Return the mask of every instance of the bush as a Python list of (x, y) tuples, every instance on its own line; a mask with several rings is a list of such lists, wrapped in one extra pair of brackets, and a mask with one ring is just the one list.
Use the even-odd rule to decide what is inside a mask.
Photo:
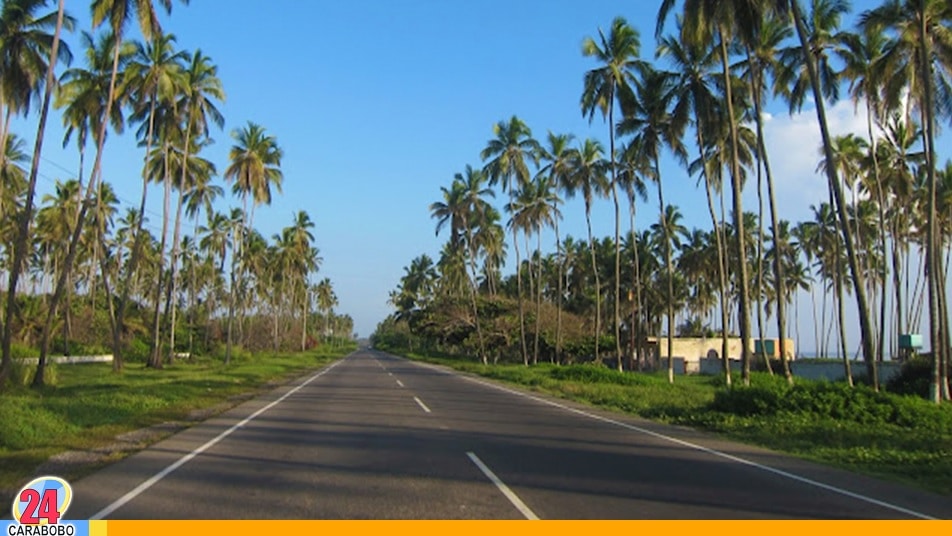
[(134, 338), (125, 346), (123, 358), (127, 362), (138, 362), (143, 363), (147, 362), (150, 355), (150, 348), (148, 344), (140, 339)]
[(924, 398), (928, 397), (929, 389), (932, 379), (933, 365), (931, 360), (919, 357), (907, 361), (901, 367), (900, 374), (889, 380), (885, 386), (888, 391), (899, 394), (910, 395), (915, 395)]
[(13, 359), (34, 358), (39, 357), (40, 351), (26, 345), (15, 342), (11, 344), (11, 356)]
[(783, 385), (762, 385), (717, 392), (710, 408), (715, 411), (742, 416), (774, 416), (780, 414), (792, 414), (820, 418), (828, 418), (873, 426), (890, 425), (932, 433), (941, 433), (952, 429), (952, 408), (937, 406), (918, 398), (874, 391), (866, 386), (858, 385), (852, 388), (844, 383), (819, 382), (811, 383), (804, 382), (791, 387)]

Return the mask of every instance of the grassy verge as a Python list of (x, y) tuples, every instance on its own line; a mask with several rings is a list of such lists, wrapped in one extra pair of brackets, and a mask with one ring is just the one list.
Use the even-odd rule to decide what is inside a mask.
[(783, 379), (754, 373), (751, 387), (726, 390), (720, 377), (678, 376), (674, 385), (668, 385), (666, 374), (630, 374), (590, 365), (558, 366), (542, 364), (528, 368), (520, 365), (485, 366), (456, 359), (410, 354), (410, 358), (439, 364), (557, 396), (662, 422), (690, 426), (722, 434), (730, 438), (784, 452), (827, 464), (897, 481), (946, 495), (952, 495), (952, 405), (937, 406), (916, 397), (873, 392), (861, 386), (851, 390), (844, 385), (800, 380), (794, 388), (787, 387)]
[[(227, 368), (220, 360), (198, 359), (194, 362), (178, 362), (161, 370), (144, 369), (140, 364), (129, 364), (121, 375), (113, 373), (110, 364), (61, 365), (55, 369), (56, 386), (38, 390), (16, 387), (0, 395), (0, 490), (7, 490), (11, 494), (53, 454), (71, 450), (86, 451), (112, 443), (119, 434), (164, 422), (186, 420), (197, 410), (220, 411), (244, 398), (240, 396), (253, 393), (326, 364), (352, 351), (355, 347), (323, 348), (305, 353), (240, 355)], [(75, 478), (87, 468), (77, 468), (77, 474), (60, 474), (67, 478)], [(118, 453), (110, 461), (123, 455)]]

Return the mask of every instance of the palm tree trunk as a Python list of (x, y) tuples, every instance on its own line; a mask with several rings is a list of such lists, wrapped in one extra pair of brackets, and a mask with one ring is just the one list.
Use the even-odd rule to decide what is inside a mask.
[(631, 326), (633, 340), (632, 349), (636, 360), (641, 364), (642, 344), (642, 332), (641, 327), (640, 314), (636, 315), (636, 312), (640, 313), (642, 309), (642, 293), (641, 286), (639, 242), (637, 234), (635, 232), (635, 218), (636, 208), (634, 194), (630, 199), (630, 226), (632, 238), (633, 260), (633, 284), (635, 291), (635, 302), (633, 303), (632, 320), (632, 328)]
[[(170, 211), (171, 185), (169, 155), (171, 149), (167, 141), (164, 148), (164, 175), (163, 180), (164, 186), (163, 219), (157, 262), (157, 276), (154, 297), (155, 310), (153, 314), (152, 329), (152, 351), (151, 358), (148, 363), (148, 367), (157, 369), (162, 368), (163, 362), (161, 347), (160, 328), (162, 292), (163, 288), (165, 252)], [(169, 287), (172, 281), (168, 281)]]
[[(11, 344), (12, 340), (12, 322), (16, 309), (16, 291), (27, 252), (30, 226), (32, 218), (38, 172), (50, 102), (55, 82), (55, 68), (57, 61), (65, 10), (64, 9), (65, 0), (59, 0), (56, 26), (50, 52), (50, 59), (47, 71), (43, 102), (41, 107), (28, 182), (26, 199), (18, 225), (18, 231), (13, 253), (13, 261), (10, 266), (5, 319), (0, 347), (2, 347), (2, 357), (0, 357), (0, 391), (4, 388), (12, 368)], [(110, 100), (107, 106), (107, 116), (114, 90), (115, 74), (114, 70), (110, 92)], [(5, 153), (5, 143), (0, 148), (0, 152)], [(108, 121), (103, 120), (103, 132)], [(38, 365), (37, 374), (42, 369)], [(8, 129), (4, 128), (5, 136)], [(39, 380), (42, 384), (42, 374)], [(97, 164), (99, 159), (97, 154)]]
[(166, 312), (171, 311), (169, 327), (170, 333), (169, 337), (170, 343), (170, 361), (175, 357), (176, 319), (177, 304), (174, 296), (177, 289), (177, 267), (180, 250), (180, 235), (182, 210), (184, 205), (183, 201), (186, 185), (189, 153), (191, 140), (192, 122), (188, 121), (186, 127), (183, 149), (182, 171), (179, 181), (179, 191), (173, 235), (170, 270), (170, 281), (166, 301)]
[(538, 364), (540, 334), (540, 328), (542, 308), (542, 293), (543, 287), (542, 258), (541, 254), (542, 248), (542, 244), (541, 229), (537, 229), (537, 246), (540, 254), (536, 280), (537, 292), (537, 303), (535, 324), (533, 364)]
[[(852, 233), (849, 227), (842, 186), (836, 176), (833, 166), (826, 166), (829, 186), (833, 191), (835, 199), (835, 207), (839, 214), (840, 228), (846, 246), (849, 265), (856, 297), (860, 324), (863, 353), (868, 375), (873, 384), (873, 388), (878, 391), (879, 385), (874, 336), (871, 324), (863, 274), (860, 268)], [(817, 115), (823, 141), (824, 156), (827, 162), (835, 162), (826, 116), (824, 99), (820, 88), (817, 70), (809, 45), (806, 33), (806, 28), (798, 0), (790, 0), (790, 7), (803, 53), (803, 58), (806, 65), (812, 86)]]
[(596, 300), (595, 315), (594, 340), (594, 358), (596, 363), (601, 364), (601, 359), (599, 353), (599, 340), (601, 327), (600, 322), (601, 318), (600, 313), (601, 302), (600, 301), (600, 282), (599, 278), (596, 258), (595, 245), (592, 232), (590, 212), (591, 208), (590, 202), (587, 198), (585, 202), (588, 237), (595, 285), (595, 296)]
[[(180, 238), (181, 218), (183, 206), (184, 188), (184, 181), (179, 184), (179, 190), (173, 235), (173, 239), (168, 287), (166, 297), (165, 311), (169, 316), (169, 342), (170, 346), (169, 351), (170, 355), (169, 359), (170, 363), (175, 357), (177, 298), (175, 296), (177, 289), (177, 268), (178, 258), (180, 254)], [(186, 150), (186, 161), (187, 159), (187, 148)]]
[(488, 364), (479, 316), (477, 297), (478, 285), (477, 281), (478, 275), (476, 264), (476, 258), (477, 254), (475, 245), (472, 234), (472, 230), (469, 224), (464, 218), (463, 224), (466, 229), (467, 237), (467, 241), (469, 248), (469, 261), (472, 278), (470, 286), (471, 303), (473, 310), (474, 319), (477, 335), (479, 351), (479, 358), (483, 365)]
[(302, 352), (306, 350), (307, 334), (307, 322), (309, 314), (310, 303), (307, 280), (305, 279), (302, 285), (303, 294), (302, 305), (302, 326), (301, 349)]
[(763, 133), (763, 122), (760, 99), (758, 98), (754, 100), (758, 137), (758, 144), (762, 158), (767, 184), (772, 236), (775, 251), (774, 262), (774, 285), (777, 296), (777, 316), (779, 352), (783, 373), (789, 385), (795, 383), (790, 369), (785, 346), (787, 337), (786, 296), (784, 285), (786, 281), (780, 243), (779, 219), (774, 188), (773, 177)]
[(744, 224), (743, 218), (741, 177), (739, 168), (738, 133), (736, 118), (734, 111), (733, 94), (730, 79), (729, 56), (722, 29), (718, 26), (717, 31), (719, 41), (725, 91), (725, 98), (730, 129), (731, 155), (731, 181), (733, 204), (733, 217), (735, 226), (736, 240), (735, 244), (738, 263), (739, 307), (739, 328), (741, 341), (742, 363), (742, 377), (744, 385), (750, 385), (750, 312)]
[(673, 269), (670, 232), (666, 215), (664, 202), (662, 181), (660, 175), (660, 164), (657, 158), (655, 158), (655, 169), (658, 174), (657, 179), (659, 208), (660, 220), (664, 242), (664, 251), (667, 275), (667, 354), (668, 358), (667, 362), (668, 378), (669, 384), (674, 382), (674, 364), (673, 348), (674, 326), (673, 287)]
[(867, 128), (873, 165), (874, 181), (876, 185), (877, 204), (880, 235), (880, 246), (884, 257), (882, 263), (880, 274), (880, 304), (878, 358), (880, 362), (884, 361), (886, 326), (886, 316), (888, 287), (887, 283), (888, 275), (888, 263), (885, 258), (887, 250), (887, 229), (885, 211), (886, 202), (881, 179), (878, 156), (877, 138), (873, 134), (872, 117), (874, 112), (872, 104), (868, 97), (866, 101), (867, 111)]
[(614, 327), (615, 345), (618, 371), (623, 371), (620, 330), (620, 212), (617, 191), (617, 174), (616, 163), (613, 114), (614, 110), (614, 82), (612, 82), (608, 103), (608, 108), (610, 143), (611, 181), (615, 220), (615, 260), (614, 305)]
[(558, 273), (557, 290), (558, 294), (557, 299), (557, 316), (556, 339), (555, 362), (562, 364), (562, 317), (563, 295), (563, 282), (564, 260), (565, 256), (562, 249), (562, 245), (559, 228), (558, 217), (554, 218), (554, 227), (557, 246)]
[(763, 202), (762, 187), (763, 183), (762, 170), (762, 155), (758, 149), (757, 191), (758, 205), (758, 226), (757, 249), (757, 271), (756, 290), (757, 296), (756, 300), (758, 337), (761, 345), (761, 353), (766, 369), (770, 376), (774, 375), (771, 365), (769, 356), (767, 355), (765, 345), (764, 322), (763, 295), (763, 222)]
[[(145, 217), (145, 211), (148, 189), (147, 165), (153, 142), (156, 104), (157, 97), (153, 93), (150, 107), (148, 132), (146, 139), (146, 147), (142, 173), (143, 178), (141, 195), (138, 216), (135, 227), (132, 250), (127, 265), (116, 314), (116, 328), (113, 332), (113, 358), (121, 361), (122, 349), (121, 334), (124, 328), (125, 311), (128, 303), (133, 280), (136, 275), (144, 244), (143, 228)], [(117, 45), (117, 59), (118, 57), (118, 43)]]

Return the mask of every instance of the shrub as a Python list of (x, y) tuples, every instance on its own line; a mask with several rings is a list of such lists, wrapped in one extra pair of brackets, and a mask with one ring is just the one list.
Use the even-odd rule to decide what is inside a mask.
[(932, 378), (932, 360), (919, 357), (904, 362), (902, 366), (899, 374), (887, 382), (885, 387), (888, 391), (899, 394), (914, 395), (924, 398), (928, 396), (929, 388)]
[(134, 338), (125, 346), (123, 358), (127, 362), (136, 362), (145, 363), (148, 359), (150, 355), (150, 348), (147, 343), (138, 338)]

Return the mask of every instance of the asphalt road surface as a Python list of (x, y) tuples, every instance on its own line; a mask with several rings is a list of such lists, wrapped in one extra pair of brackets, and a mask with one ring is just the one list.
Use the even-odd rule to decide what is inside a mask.
[(479, 379), (364, 349), (324, 369), (195, 426), (74, 483), (74, 499), (67, 516), (72, 519), (461, 519), (721, 519), (784, 518), (857, 519), (952, 518), (952, 499), (821, 466), (677, 427), (665, 426), (503, 387)]

